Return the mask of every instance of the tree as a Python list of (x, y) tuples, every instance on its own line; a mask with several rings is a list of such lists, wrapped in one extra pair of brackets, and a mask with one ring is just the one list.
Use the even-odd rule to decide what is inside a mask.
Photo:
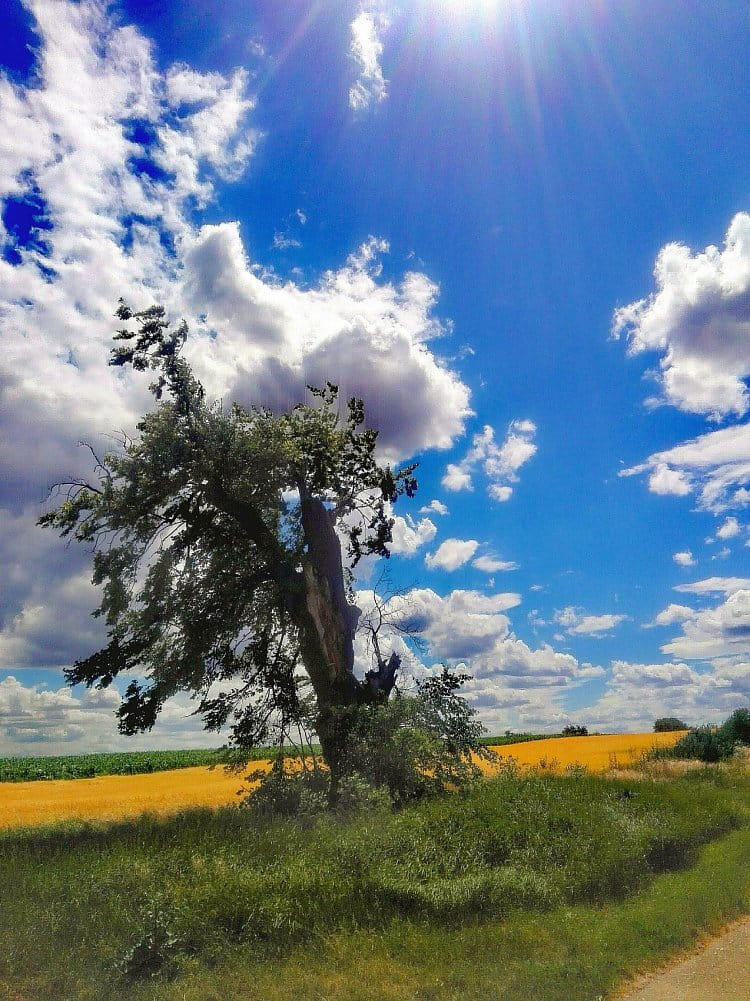
[(678, 718), (674, 717), (664, 717), (657, 719), (654, 723), (653, 729), (655, 733), (664, 732), (669, 732), (685, 730), (689, 729), (688, 725)]
[(96, 614), (106, 621), (108, 642), (103, 649), (77, 662), (66, 673), (68, 682), (105, 687), (126, 671), (147, 680), (131, 680), (118, 712), (120, 732), (131, 734), (151, 729), (165, 701), (179, 692), (190, 692), (208, 730), (230, 725), (232, 742), (241, 748), (281, 740), (311, 715), (330, 774), (330, 799), (335, 802), (361, 707), (384, 705), (394, 690), (402, 661), (397, 652), (383, 653), (377, 634), (373, 634), (373, 665), (361, 681), (354, 674), (354, 639), (360, 615), (352, 593), (352, 570), (365, 554), (389, 557), (392, 524), (388, 505), (417, 490), (413, 464), (393, 472), (375, 459), (376, 431), (365, 428), (363, 402), (351, 398), (344, 417), (339, 416), (337, 386), (311, 390), (314, 400), (280, 416), (262, 408), (210, 404), (181, 351), (189, 332), (184, 322), (172, 330), (160, 305), (134, 313), (121, 299), (116, 315), (126, 325), (116, 333), (110, 364), (158, 374), (151, 388), (158, 405), (138, 422), (136, 438), (123, 437), (121, 451), (96, 458), (95, 481), (75, 480), (55, 485), (65, 499), (38, 522), (94, 547), (93, 580), (104, 592)]
[(582, 726), (571, 724), (565, 726), (562, 731), (562, 736), (588, 736), (588, 730), (586, 726)]

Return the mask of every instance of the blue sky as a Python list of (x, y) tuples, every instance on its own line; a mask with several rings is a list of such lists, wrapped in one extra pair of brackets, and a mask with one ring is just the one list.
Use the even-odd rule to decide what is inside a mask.
[[(639, 730), (666, 713), (698, 722), (721, 718), (748, 699), (750, 688), (750, 431), (748, 427), (750, 360), (750, 23), (745, 2), (682, 0), (455, 0), (120, 3), (8, 0), (0, 17), (0, 319), (3, 350), (0, 360), (0, 561), (0, 754), (124, 747), (111, 718), (117, 692), (67, 691), (61, 669), (99, 644), (89, 558), (35, 528), (49, 482), (89, 469), (77, 444), (132, 425), (150, 401), (143, 380), (105, 368), (118, 296), (143, 306), (156, 299), (191, 323), (190, 357), (212, 396), (289, 407), (307, 382), (330, 379), (363, 397), (388, 459), (420, 461), (418, 499), (399, 506), (387, 585), (374, 565), (361, 574), (362, 603), (387, 588), (406, 590), (428, 643), (415, 672), (447, 659), (474, 674), (467, 692), (490, 729), (556, 729), (570, 721), (605, 730)], [(175, 746), (206, 743), (184, 699), (167, 708), (155, 732), (128, 744)]]

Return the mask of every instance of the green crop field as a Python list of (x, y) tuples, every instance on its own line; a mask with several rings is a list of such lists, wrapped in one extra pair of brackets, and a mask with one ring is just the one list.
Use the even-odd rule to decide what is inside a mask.
[[(20, 782), (40, 780), (84, 778), (106, 775), (137, 774), (188, 767), (216, 764), (219, 760), (220, 751), (205, 749), (200, 750), (150, 751), (85, 754), (64, 756), (0, 758), (0, 782)], [(268, 757), (268, 750), (258, 756)]]

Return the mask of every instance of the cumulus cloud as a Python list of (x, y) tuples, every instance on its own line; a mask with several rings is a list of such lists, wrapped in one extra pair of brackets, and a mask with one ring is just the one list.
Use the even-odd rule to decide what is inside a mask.
[(304, 395), (306, 383), (323, 384), (327, 378), (338, 383), (342, 395), (363, 398), (369, 423), (379, 430), (378, 444), (384, 456), (393, 461), (429, 447), (448, 448), (470, 413), (468, 388), (427, 349), (427, 342), (444, 331), (432, 314), (438, 289), (425, 275), (411, 272), (396, 285), (378, 281), (380, 256), (387, 251), (387, 242), (371, 237), (338, 271), (325, 273), (318, 288), (302, 289), (292, 283), (278, 284), (256, 275), (246, 259), (237, 223), (204, 226), (185, 246), (185, 284), (194, 312), (202, 310), (215, 337), (195, 337), (191, 350), (197, 367), (213, 395), (230, 396), (243, 403), (254, 401), (285, 410)]
[[(560, 703), (573, 688), (605, 676), (603, 667), (580, 661), (570, 654), (558, 652), (547, 644), (534, 650), (512, 633), (508, 612), (521, 603), (520, 595), (513, 593), (486, 594), (471, 590), (457, 590), (443, 596), (428, 588), (418, 588), (386, 600), (378, 599), (378, 618), (383, 620), (388, 638), (404, 656), (408, 671), (417, 677), (424, 677), (441, 669), (441, 663), (449, 662), (458, 670), (468, 672), (471, 679), (462, 690), (488, 728), (497, 732), (508, 727), (524, 728), (542, 726), (554, 729), (559, 717), (571, 720)], [(366, 617), (376, 600), (372, 592), (358, 592), (358, 601)], [(357, 636), (361, 672), (369, 667), (369, 656), (364, 637)], [(423, 645), (418, 657), (404, 641), (404, 634), (418, 633)]]
[[(390, 462), (433, 446), (450, 447), (470, 412), (468, 389), (429, 346), (445, 330), (433, 312), (439, 289), (425, 275), (411, 271), (392, 283), (381, 279), (380, 261), (388, 244), (372, 237), (337, 268), (303, 288), (264, 272), (248, 258), (236, 222), (197, 226), (195, 210), (214, 199), (217, 181), (235, 180), (249, 166), (260, 135), (250, 122), (254, 106), (248, 71), (200, 73), (183, 64), (160, 70), (149, 41), (135, 28), (110, 18), (104, 5), (92, 1), (31, 0), (39, 42), (35, 72), (26, 84), (0, 75), (0, 199), (6, 217), (23, 212), (31, 221), (26, 229), (6, 227), (0, 259), (0, 319), (4, 349), (0, 361), (0, 550), (5, 554), (0, 612), (0, 667), (64, 664), (97, 648), (96, 626), (86, 612), (96, 604), (86, 578), (86, 555), (57, 550), (57, 540), (33, 527), (49, 482), (91, 472), (91, 455), (75, 446), (80, 438), (99, 446), (102, 434), (121, 428), (129, 432), (151, 402), (147, 378), (107, 367), (118, 295), (140, 308), (161, 300), (174, 318), (184, 314), (193, 327), (186, 352), (210, 395), (286, 409), (301, 399), (307, 382), (337, 381), (343, 393), (363, 397), (370, 425), (380, 428), (381, 457)], [(427, 520), (397, 525), (403, 547), (426, 543), (433, 530)]]
[(428, 553), (425, 558), (425, 565), (431, 569), (439, 569), (450, 572), (455, 570), (462, 566), (470, 560), (480, 544), (475, 540), (463, 540), (451, 538), (444, 541), (434, 553)]
[(618, 625), (627, 619), (626, 615), (605, 614), (597, 615), (590, 615), (572, 606), (568, 606), (560, 610), (557, 610), (554, 615), (554, 621), (563, 627), (569, 635), (586, 635), (599, 638), (609, 633)]
[(716, 533), (716, 537), (723, 540), (734, 538), (740, 533), (740, 525), (736, 517), (727, 517)]
[(670, 603), (667, 608), (658, 613), (654, 621), (653, 625), (658, 626), (667, 626), (683, 622), (694, 617), (696, 613), (694, 609), (686, 606), (674, 603)]
[(646, 298), (617, 310), (614, 317), (614, 334), (627, 336), (630, 354), (656, 350), (660, 355), (661, 387), (667, 401), (683, 410), (716, 419), (729, 415), (743, 416), (747, 411), (749, 403), (746, 381), (750, 373), (750, 216), (743, 212), (736, 215), (730, 224), (722, 250), (712, 245), (694, 255), (685, 245), (674, 243), (667, 244), (658, 255), (654, 272), (656, 291)]
[(673, 561), (680, 566), (687, 567), (693, 566), (696, 562), (691, 552), (689, 551), (681, 551), (673, 554)]
[(509, 426), (505, 439), (501, 444), (496, 443), (494, 429), (487, 424), (480, 433), (474, 435), (470, 450), (461, 462), (448, 464), (441, 483), (444, 488), (454, 492), (473, 489), (473, 475), (477, 466), (481, 466), (488, 480), (487, 492), (494, 499), (501, 502), (509, 500), (513, 492), (512, 484), (519, 480), (518, 471), (538, 450), (533, 439), (537, 429), (531, 420), (514, 420)]
[(446, 505), (434, 498), (429, 504), (419, 509), (419, 513), (424, 514), (428, 514), (432, 513), (444, 516), (448, 514), (449, 510)]
[(699, 677), (695, 670), (683, 663), (641, 664), (628, 663), (617, 659), (612, 664), (612, 680), (614, 684), (652, 685), (658, 687), (664, 687), (683, 686), (695, 684)]
[(125, 737), (118, 733), (114, 714), (121, 701), (115, 687), (103, 690), (91, 689), (80, 694), (66, 687), (53, 689), (41, 684), (29, 685), (11, 675), (0, 681), (0, 755), (23, 754), (68, 754), (98, 751), (149, 749), (155, 746), (166, 748), (207, 747), (212, 741), (191, 712), (194, 707), (183, 697), (171, 701), (164, 707), (152, 732), (134, 737)]
[(388, 22), (383, 13), (362, 9), (350, 26), (351, 39), (350, 46), (350, 55), (358, 70), (358, 78), (349, 90), (349, 107), (356, 112), (361, 112), (382, 101), (387, 97), (387, 82), (384, 77), (380, 62), (383, 49), (380, 32), (387, 27)]
[(662, 646), (662, 651), (674, 657), (691, 660), (702, 660), (731, 655), (750, 654), (750, 589), (743, 588), (729, 591), (727, 598), (714, 607), (700, 610), (682, 621), (682, 634)]
[(409, 557), (415, 554), (417, 550), (432, 540), (438, 531), (435, 525), (429, 518), (422, 518), (418, 523), (411, 517), (407, 515), (406, 518), (395, 516), (392, 531), (392, 541), (390, 545), (390, 551), (395, 555), (401, 555)]
[(509, 620), (505, 612), (520, 604), (520, 596), (512, 592), (488, 595), (475, 591), (456, 590), (443, 598), (430, 589), (415, 589), (390, 601), (389, 607), (395, 621), (405, 629), (419, 631), (434, 657), (456, 661), (461, 661), (473, 676), (478, 687), (485, 691), (493, 685), (504, 689), (519, 688), (561, 687), (573, 682), (602, 676), (603, 668), (580, 663), (572, 655), (558, 652), (546, 645), (534, 651), (511, 632)]
[[(663, 401), (685, 411), (702, 415), (711, 421), (734, 420), (746, 416), (750, 403), (747, 383), (750, 367), (750, 214), (738, 213), (730, 223), (722, 249), (712, 246), (694, 254), (685, 246), (674, 242), (661, 249), (654, 270), (656, 289), (650, 296), (615, 311), (613, 335), (627, 337), (629, 353), (656, 352), (660, 355), (660, 385)], [(648, 472), (651, 492), (683, 496), (695, 490), (701, 508), (717, 512), (747, 506), (750, 496), (747, 485), (750, 474), (750, 430), (745, 422), (709, 433), (664, 452), (653, 454), (643, 463), (622, 472), (622, 476)]]

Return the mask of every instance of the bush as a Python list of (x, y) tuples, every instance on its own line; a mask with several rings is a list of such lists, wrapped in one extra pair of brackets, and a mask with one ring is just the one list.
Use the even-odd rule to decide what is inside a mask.
[(688, 725), (676, 717), (663, 717), (656, 720), (653, 727), (654, 732), (658, 733), (663, 732), (686, 731), (689, 729)]
[(670, 750), (670, 757), (691, 759), (711, 763), (727, 760), (734, 753), (734, 742), (728, 740), (722, 730), (709, 726), (701, 726), (689, 730)]
[(457, 692), (469, 676), (454, 674), (444, 668), (442, 673), (421, 683), (414, 696), (399, 694), (382, 704), (365, 706), (359, 709), (351, 729), (345, 771), (360, 776), (377, 789), (385, 789), (396, 807), (426, 796), (467, 787), (482, 776), (474, 758), (495, 759), (495, 753), (481, 743), (482, 725), (476, 718), (476, 713)]
[[(328, 810), (328, 775), (323, 769), (318, 767), (303, 771), (283, 765), (265, 773), (251, 772), (247, 779), (260, 779), (260, 785), (245, 799), (244, 804), (255, 817), (271, 820), (284, 819), (296, 819), (304, 824), (315, 821)], [(335, 813), (342, 817), (361, 812), (372, 812), (390, 805), (388, 794), (374, 787), (361, 775), (352, 774), (342, 777)]]
[(482, 775), (475, 758), (494, 760), (497, 754), (480, 741), (483, 728), (474, 711), (458, 693), (469, 676), (444, 670), (420, 683), (412, 696), (398, 692), (387, 701), (340, 709), (340, 726), (346, 738), (336, 796), (330, 797), (328, 769), (317, 767), (307, 774), (301, 773), (294, 759), (279, 759), (271, 773), (254, 772), (247, 776), (251, 780), (261, 779), (259, 788), (249, 794), (249, 805), (259, 815), (276, 817), (311, 816), (322, 812), (328, 791), (327, 803), (334, 802), (336, 812), (345, 813), (382, 803), (384, 795), (395, 807), (450, 790), (466, 789)]
[[(714, 763), (727, 760), (732, 757), (739, 745), (750, 745), (750, 709), (739, 708), (719, 727), (706, 725), (688, 729), (672, 748), (656, 748), (650, 756), (656, 758), (670, 758), (698, 760), (708, 763)], [(663, 720), (657, 720), (655, 727)]]
[(750, 744), (750, 709), (744, 708), (739, 708), (733, 712), (720, 728), (720, 732), (724, 741), (733, 746), (737, 744), (747, 745)]

